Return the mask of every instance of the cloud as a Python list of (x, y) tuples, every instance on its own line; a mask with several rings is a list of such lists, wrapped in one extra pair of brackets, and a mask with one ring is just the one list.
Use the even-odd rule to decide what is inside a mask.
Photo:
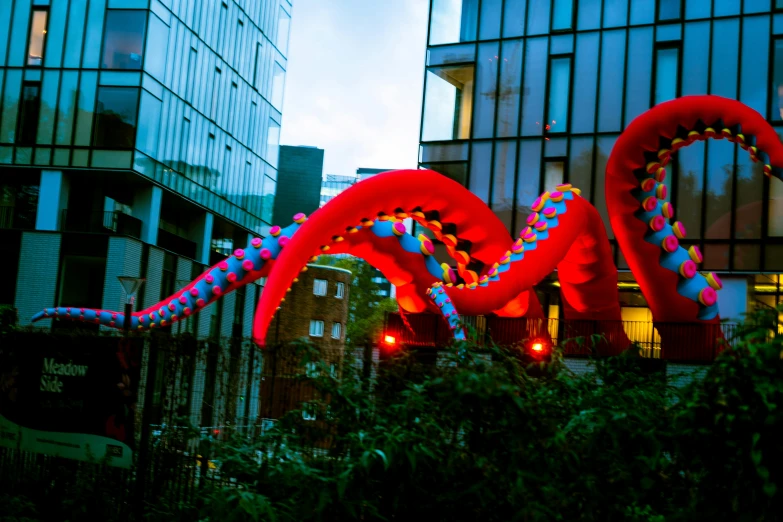
[(297, 0), (293, 16), (281, 144), (312, 145), (325, 149), (325, 173), (350, 174), (360, 167), (381, 168), (415, 168), (417, 159), (428, 2), (424, 0), (409, 0), (378, 3), (359, 0), (329, 1)]

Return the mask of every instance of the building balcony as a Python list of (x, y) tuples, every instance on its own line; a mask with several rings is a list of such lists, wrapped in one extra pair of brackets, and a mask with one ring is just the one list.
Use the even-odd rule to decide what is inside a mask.
[[(464, 325), (475, 332), (479, 345), (491, 341), (500, 346), (514, 346), (526, 341), (541, 342), (548, 345), (559, 346), (566, 357), (608, 356), (617, 355), (626, 349), (627, 339), (639, 346), (644, 357), (680, 362), (708, 363), (713, 361), (725, 346), (721, 339), (734, 343), (743, 326), (735, 324), (656, 323), (637, 321), (608, 321), (512, 318), (486, 316), (462, 317)], [(386, 316), (382, 339), (393, 339), (392, 343), (407, 346), (440, 348), (452, 343), (453, 333), (440, 315), (426, 313), (405, 315), (406, 326), (399, 314), (390, 313)], [(676, 339), (663, 347), (659, 333), (662, 328), (666, 330), (667, 337)]]
[(141, 238), (142, 221), (134, 217), (124, 213), (116, 211), (101, 211), (79, 212), (70, 211), (66, 209), (62, 211), (61, 220), (61, 230), (65, 232), (74, 232), (93, 233), (117, 235), (123, 235), (137, 238)]
[(25, 210), (13, 205), (0, 205), (0, 229), (14, 229), (31, 230), (35, 228), (35, 210)]

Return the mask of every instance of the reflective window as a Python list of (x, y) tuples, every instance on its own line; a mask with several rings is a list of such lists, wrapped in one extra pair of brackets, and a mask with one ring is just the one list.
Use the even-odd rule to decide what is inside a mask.
[(488, 138), (493, 136), (495, 112), (495, 105), (497, 94), (498, 48), (498, 43), (494, 42), (479, 45), (478, 64), (476, 79), (473, 132), (473, 138)]
[(272, 86), (272, 93), (271, 102), (274, 107), (280, 111), (282, 110), (285, 78), (285, 71), (279, 63), (275, 63)]
[(469, 190), (481, 199), (484, 203), (489, 204), (490, 172), (492, 164), (491, 160), (492, 156), (492, 143), (484, 141), (482, 142), (474, 142), (472, 145), (472, 152), (470, 173), (469, 180)]
[(502, 10), (502, 0), (482, 0), (481, 5), (481, 10), (479, 36), (480, 40), (500, 38), (500, 26)]
[[(680, 150), (674, 157), (677, 172), (676, 181), (676, 192), (672, 198), (676, 203), (676, 219), (682, 222), (691, 237), (700, 237), (701, 232), (704, 184), (705, 152), (705, 142), (697, 142)], [(672, 172), (672, 167), (667, 167), (668, 172)]]
[(510, 230), (512, 225), (516, 166), (516, 153), (517, 143), (515, 139), (514, 141), (498, 141), (495, 145), (494, 170), (492, 185), (492, 203), (491, 207), (493, 211), (505, 225), (506, 229)]
[[(741, 153), (737, 155), (736, 174), (735, 214), (734, 219), (735, 239), (758, 239), (762, 237), (761, 230), (763, 219), (763, 184), (759, 181), (763, 179), (762, 163), (753, 163), (748, 154)], [(758, 259), (755, 264), (758, 265)]]
[(570, 88), (571, 57), (551, 58), (550, 65), (548, 103), (548, 110), (546, 128), (549, 132), (566, 132), (568, 128), (569, 98)]
[(124, 149), (133, 148), (135, 143), (137, 110), (139, 95), (139, 88), (117, 87), (98, 87), (93, 140), (93, 145), (97, 147)]
[(504, 5), (503, 32), (503, 37), (518, 37), (524, 35), (526, 8), (526, 0), (505, 0)]
[(623, 94), (623, 78), (625, 70), (626, 31), (621, 31), (605, 31), (602, 36), (600, 76), (600, 85), (598, 107), (598, 130), (619, 132), (622, 128), (621, 114)]
[(29, 38), (27, 62), (27, 66), (42, 66), (45, 48), (48, 17), (48, 10), (42, 9), (33, 9), (32, 14)]
[(541, 188), (541, 192), (554, 190), (556, 186), (563, 183), (565, 178), (565, 161), (562, 159), (546, 159), (544, 163), (544, 184)]
[(460, 139), (469, 139), (473, 101), (473, 88), (474, 66), (468, 66), (454, 67), (435, 68), (427, 70), (425, 91), (424, 112), (422, 126), (422, 140), (427, 141)]
[(580, 30), (596, 29), (600, 27), (601, 17), (601, 0), (579, 0), (578, 5), (577, 28)]
[(656, 53), (655, 85), (654, 104), (656, 104), (676, 98), (678, 89), (679, 79), (678, 71), (679, 63), (679, 48), (657, 48)]
[(279, 12), (277, 32), (276, 46), (284, 56), (287, 55), (289, 39), (291, 16), (281, 7)]
[(604, 14), (603, 23), (604, 27), (615, 27), (624, 26), (627, 24), (628, 12), (628, 0), (604, 0)]
[(767, 103), (770, 38), (769, 25), (769, 17), (763, 16), (743, 17), (742, 40), (742, 54), (741, 61), (742, 73), (740, 79), (740, 101), (749, 107), (763, 114)]
[(270, 119), (267, 135), (267, 143), (265, 159), (271, 165), (276, 168), (278, 163), (279, 151), (280, 125), (273, 120)]
[(650, 79), (653, 71), (653, 27), (648, 27), (633, 29), (629, 31), (629, 46), (628, 51), (629, 55), (626, 74), (626, 97), (625, 102), (626, 108), (624, 117), (626, 125), (650, 107), (651, 99), (650, 91), (652, 87)]
[(731, 231), (731, 216), (732, 182), (734, 167), (735, 149), (734, 144), (724, 141), (707, 141), (707, 199), (704, 207), (705, 211), (705, 238), (729, 239)]
[(107, 10), (101, 67), (107, 69), (139, 70), (142, 66), (142, 58), (146, 21), (146, 11), (140, 10)]
[(775, 39), (773, 47), (773, 54), (772, 91), (771, 101), (772, 105), (770, 112), (771, 119), (775, 121), (783, 121), (783, 39)]
[[(768, 221), (768, 235), (774, 237), (783, 237), (783, 183), (774, 182), (770, 184), (769, 210)], [(778, 259), (778, 263), (783, 267), (783, 256)]]
[(530, 0), (528, 3), (527, 26), (527, 35), (541, 35), (549, 33), (550, 23), (550, 15), (551, 5), (549, 1)]
[(22, 89), (19, 113), (17, 137), (16, 143), (20, 145), (31, 145), (35, 143), (39, 120), (41, 100), (41, 87), (40, 83), (34, 83), (24, 82)]
[(169, 34), (169, 27), (155, 15), (151, 15), (149, 23), (149, 33), (146, 44), (151, 51), (145, 55), (144, 66), (145, 70), (160, 81), (164, 80)]
[(681, 15), (681, 0), (658, 0), (658, 21), (675, 20), (680, 19)]
[(328, 281), (320, 279), (314, 279), (313, 294), (317, 296), (327, 296), (327, 291)]
[(591, 195), (591, 184), (593, 165), (594, 146), (592, 137), (584, 138), (572, 138), (571, 142), (569, 164), (569, 182), (575, 187), (580, 189), (582, 197), (589, 200)]
[(576, 52), (573, 98), (574, 104), (572, 112), (573, 118), (571, 125), (572, 132), (593, 132), (595, 124), (595, 103), (597, 92), (597, 77), (600, 34), (594, 32), (577, 35), (575, 48)]
[(688, 72), (681, 80), (681, 95), (696, 95), (708, 92), (709, 62), (705, 57), (709, 56), (710, 42), (710, 22), (698, 22), (685, 24), (683, 47), (683, 70)]
[(714, 17), (736, 15), (740, 14), (741, 3), (736, 0), (714, 0), (713, 15)]
[(520, 146), (518, 164), (516, 194), (515, 227), (514, 236), (518, 235), (521, 230), (526, 226), (526, 219), (531, 211), (531, 206), (539, 194), (541, 150), (541, 140), (537, 139), (521, 141)]
[(548, 38), (533, 38), (526, 41), (525, 49), (523, 87), (524, 96), (522, 98), (522, 118), (521, 133), (526, 136), (543, 134), (543, 124), (545, 106), (548, 53)]
[(524, 42), (520, 40), (503, 41), (502, 48), (502, 57), (500, 77), (500, 83), (498, 91), (498, 105), (496, 127), (496, 132), (499, 137), (517, 136), (519, 115), (519, 106), (521, 98), (521, 87), (522, 63)]
[(711, 58), (712, 62), (710, 82), (710, 93), (733, 99), (737, 99), (737, 81), (727, 81), (728, 78), (735, 79), (739, 76), (738, 64), (740, 43), (739, 34), (739, 19), (731, 19), (717, 20), (713, 21), (713, 40), (719, 36), (722, 43), (718, 46), (713, 45)]
[(467, 41), (472, 41), (476, 39), (479, 0), (433, 0), (431, 13), (430, 38), (430, 45), (434, 45)]
[(336, 339), (340, 339), (341, 337), (341, 323), (333, 323), (332, 330), (332, 335), (331, 333), (332, 338)]
[(309, 332), (310, 336), (321, 337), (323, 336), (324, 328), (324, 321), (316, 320), (311, 320), (310, 325)]
[(573, 0), (554, 0), (552, 11), (552, 31), (565, 30), (573, 29)]

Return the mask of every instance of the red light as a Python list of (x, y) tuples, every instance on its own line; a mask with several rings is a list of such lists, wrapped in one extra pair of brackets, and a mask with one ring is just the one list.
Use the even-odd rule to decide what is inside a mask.
[(219, 434), (220, 432), (220, 430), (219, 429), (215, 429), (214, 432), (214, 434)]
[(532, 345), (531, 348), (534, 351), (539, 352), (543, 351), (543, 347), (542, 343), (536, 343)]
[(386, 335), (384, 338), (384, 342), (388, 343), (389, 344), (394, 344), (396, 343), (396, 339), (395, 337), (390, 335)]

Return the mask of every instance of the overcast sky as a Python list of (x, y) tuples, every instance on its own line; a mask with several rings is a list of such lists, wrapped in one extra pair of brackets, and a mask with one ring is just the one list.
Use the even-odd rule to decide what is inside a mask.
[(281, 134), (281, 145), (313, 145), (325, 150), (324, 174), (354, 174), (357, 168), (416, 168), (421, 108), (428, 0), (294, 0)]

